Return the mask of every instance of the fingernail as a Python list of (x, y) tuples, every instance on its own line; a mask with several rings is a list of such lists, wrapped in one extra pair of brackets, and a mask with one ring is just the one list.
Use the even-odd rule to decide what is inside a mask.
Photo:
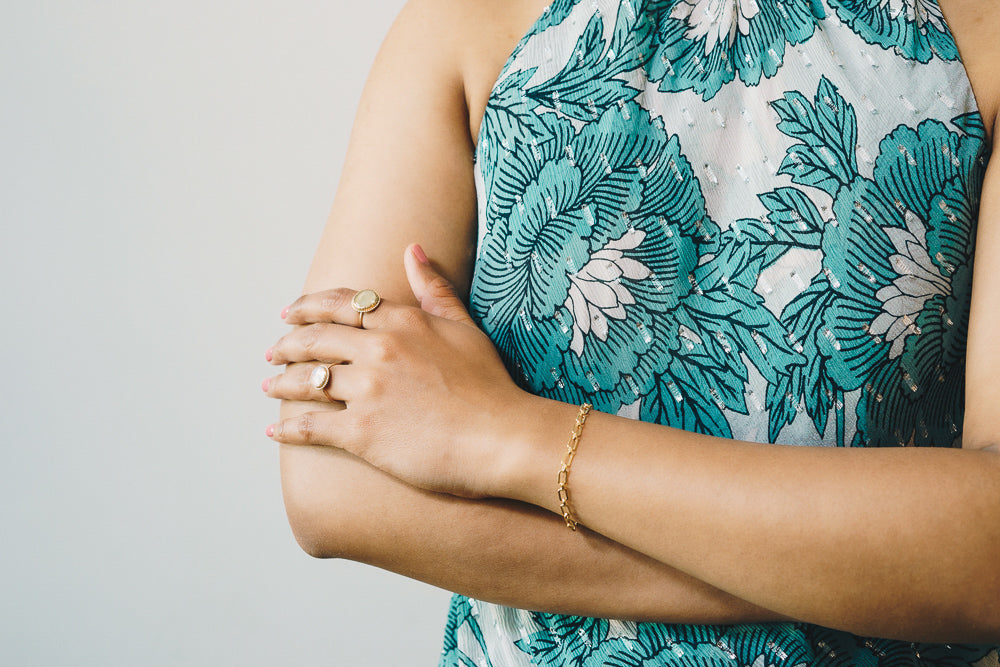
[(268, 349), (265, 353), (265, 357), (268, 362), (271, 362), (273, 358), (273, 348), (268, 348)]
[(274, 433), (275, 425), (273, 424), (268, 426), (267, 426), (265, 430), (265, 433), (267, 437), (273, 437)]
[(429, 264), (429, 260), (423, 250), (419, 244), (414, 244), (412, 248), (413, 254), (418, 261), (423, 264)]
[(268, 390), (270, 382), (270, 378), (263, 380), (261, 387), (265, 394)]
[(289, 311), (289, 307), (285, 307), (281, 312), (280, 318), (285, 319), (286, 319)]

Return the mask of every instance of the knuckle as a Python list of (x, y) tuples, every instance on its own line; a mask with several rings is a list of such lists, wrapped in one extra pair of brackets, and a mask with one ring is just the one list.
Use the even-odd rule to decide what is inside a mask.
[(315, 416), (313, 413), (305, 413), (297, 418), (294, 424), (296, 434), (302, 441), (310, 443), (314, 442), (316, 429)]
[(360, 431), (359, 423), (362, 418), (354, 411), (349, 418), (344, 420), (340, 425), (338, 430), (341, 438), (348, 443), (356, 443), (358, 434)]
[(391, 362), (395, 358), (398, 348), (396, 340), (397, 337), (391, 333), (378, 332), (371, 338), (370, 345), (372, 358), (377, 362), (387, 363)]
[(297, 371), (297, 377), (295, 378), (294, 387), (290, 392), (296, 400), (309, 400), (313, 398), (315, 390), (311, 382), (312, 366), (301, 366)]
[(346, 432), (343, 434), (352, 441), (356, 447), (363, 447), (367, 434), (374, 433), (377, 427), (377, 418), (371, 413), (367, 411), (363, 411), (348, 422), (345, 426)]
[(454, 288), (448, 280), (442, 276), (434, 276), (429, 282), (427, 286), (430, 292), (438, 296), (451, 296), (455, 294)]
[(414, 308), (402, 308), (397, 313), (397, 322), (400, 327), (408, 329), (420, 329), (427, 325), (427, 317), (424, 311)]
[(332, 290), (328, 290), (321, 295), (319, 302), (319, 311), (328, 319), (332, 319), (332, 314), (337, 312), (342, 306), (344, 302), (343, 299), (342, 288)]
[(366, 373), (358, 378), (358, 383), (357, 390), (360, 396), (366, 398), (370, 398), (380, 393), (384, 386), (384, 380), (381, 375), (373, 373)]
[(336, 313), (340, 312), (349, 301), (350, 296), (345, 297), (345, 293), (354, 294), (343, 288), (337, 288), (317, 292), (307, 295), (303, 306), (303, 310), (309, 319), (314, 322), (330, 321), (334, 319)]
[(303, 352), (307, 355), (312, 356), (317, 349), (320, 337), (319, 327), (316, 325), (309, 325), (304, 327), (300, 330), (299, 343)]

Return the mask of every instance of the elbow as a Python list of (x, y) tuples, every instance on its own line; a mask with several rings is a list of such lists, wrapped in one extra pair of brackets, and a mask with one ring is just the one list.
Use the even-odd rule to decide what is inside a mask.
[(337, 475), (338, 469), (330, 451), (312, 447), (295, 447), (284, 445), (281, 452), (281, 481), (284, 504), (290, 527), (296, 541), (305, 553), (315, 558), (350, 558), (350, 508), (345, 497), (346, 484), (340, 484)]
[(284, 493), (284, 501), (286, 513), (293, 536), (300, 548), (311, 557), (320, 559), (339, 558), (343, 555), (335, 546), (336, 541), (327, 533), (320, 528), (321, 523), (320, 518), (316, 516), (312, 507), (300, 497), (286, 489)]

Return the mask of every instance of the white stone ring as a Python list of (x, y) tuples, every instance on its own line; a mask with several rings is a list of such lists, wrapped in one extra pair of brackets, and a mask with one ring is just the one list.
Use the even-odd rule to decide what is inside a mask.
[(381, 302), (381, 297), (376, 291), (369, 289), (365, 289), (357, 292), (353, 297), (351, 304), (353, 308), (359, 315), (359, 327), (364, 329), (363, 320), (365, 314), (372, 312), (378, 308)]
[(332, 369), (334, 364), (328, 365), (320, 365), (314, 368), (310, 376), (310, 384), (315, 388), (323, 392), (329, 400), (334, 401), (333, 397), (327, 392), (332, 374)]

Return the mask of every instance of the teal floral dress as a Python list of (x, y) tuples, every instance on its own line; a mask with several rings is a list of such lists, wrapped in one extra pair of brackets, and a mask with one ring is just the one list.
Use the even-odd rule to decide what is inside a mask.
[[(476, 164), (480, 229), (470, 308), (520, 383), (536, 394), (628, 417), (738, 440), (832, 447), (956, 446), (961, 436), (965, 353), (978, 201), (988, 154), (983, 124), (954, 41), (936, 0), (554, 0), (511, 55), (491, 94), (481, 129)], [(440, 665), (650, 666), (655, 665), (998, 665), (994, 647), (929, 645), (860, 637), (803, 623), (702, 626), (641, 623), (537, 613), (454, 596)]]

